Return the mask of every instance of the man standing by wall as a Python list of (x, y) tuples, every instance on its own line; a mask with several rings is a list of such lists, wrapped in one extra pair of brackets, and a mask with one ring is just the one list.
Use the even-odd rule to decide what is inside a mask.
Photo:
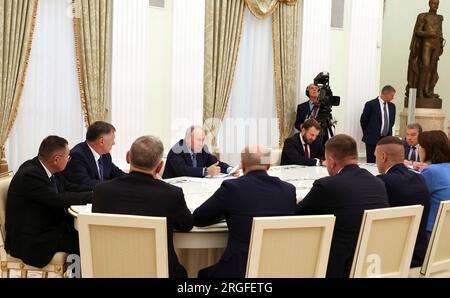
[(376, 145), (379, 140), (387, 136), (393, 136), (393, 127), (395, 123), (396, 112), (396, 108), (392, 101), (394, 98), (396, 91), (392, 86), (388, 85), (383, 88), (380, 96), (366, 103), (360, 121), (363, 133), (363, 137), (362, 141), (366, 144), (366, 154), (368, 163), (375, 163), (375, 156), (374, 154)]

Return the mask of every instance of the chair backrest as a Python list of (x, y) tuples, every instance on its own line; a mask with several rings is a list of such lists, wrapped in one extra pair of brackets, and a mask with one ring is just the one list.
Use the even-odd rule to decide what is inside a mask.
[(335, 220), (334, 215), (326, 215), (324, 216), (295, 216), (258, 218), (254, 218), (247, 266), (247, 272), (246, 276), (249, 278), (307, 278), (316, 277), (320, 278), (325, 277), (333, 232)]
[(364, 213), (352, 266), (350, 277), (408, 277), (411, 262), (418, 231), (423, 210), (423, 206), (418, 205), (413, 206), (367, 210)]
[(271, 151), (271, 166), (280, 166), (281, 162), (282, 150), (281, 148), (272, 148)]
[(12, 173), (9, 174), (5, 176), (1, 177), (0, 178), (0, 230), (1, 236), (4, 242), (4, 237), (6, 236), (5, 231), (5, 215), (6, 207), (7, 195), (9, 187), (10, 184), (13, 177)]
[(78, 226), (80, 242), (82, 277), (95, 278), (168, 278), (168, 262), (166, 218), (103, 214), (78, 214)]
[(442, 201), (438, 210), (426, 254), (423, 265), (420, 272), (427, 277), (431, 276), (431, 274), (446, 270), (450, 270), (450, 200), (448, 201)]

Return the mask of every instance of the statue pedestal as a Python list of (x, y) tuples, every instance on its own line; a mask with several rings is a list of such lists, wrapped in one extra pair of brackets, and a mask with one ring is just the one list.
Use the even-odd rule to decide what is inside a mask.
[[(443, 104), (442, 99), (438, 98), (417, 98), (416, 101), (416, 109), (441, 109)], [(407, 96), (405, 99), (405, 108), (408, 108), (409, 104), (409, 99)]]
[[(437, 130), (444, 130), (445, 119), (445, 115), (441, 109), (431, 109), (417, 108), (415, 111), (415, 122), (420, 124), (422, 126), (424, 131)], [(408, 110), (406, 107), (402, 113), (401, 111), (400, 118), (400, 129), (399, 133), (402, 138), (405, 137), (408, 118)]]
[(8, 173), (8, 164), (4, 164), (0, 163), (0, 177)]

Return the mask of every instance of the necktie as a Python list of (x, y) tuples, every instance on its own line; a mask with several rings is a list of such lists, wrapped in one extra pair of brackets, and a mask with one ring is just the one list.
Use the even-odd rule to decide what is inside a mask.
[(56, 181), (53, 175), (50, 177), (50, 181), (52, 182), (54, 190), (57, 192), (59, 192), (58, 190)]
[(98, 160), (99, 174), (100, 180), (103, 181), (104, 181), (104, 175), (103, 160), (101, 156)]
[(411, 155), (410, 160), (413, 161), (417, 161), (417, 155), (416, 148), (415, 146), (411, 146)]
[(194, 154), (191, 154), (192, 163), (194, 168), (198, 167), (197, 166), (197, 163), (196, 154), (192, 153)]
[(383, 126), (382, 136), (387, 136), (389, 132), (389, 120), (387, 110), (387, 104), (385, 101), (384, 105), (384, 109), (383, 107), (384, 113), (384, 128)]
[(311, 117), (315, 119), (317, 116), (320, 104), (319, 103), (315, 103), (311, 114)]
[(305, 156), (308, 160), (310, 158), (308, 146), (307, 144), (303, 145), (305, 146), (305, 151), (304, 149), (305, 153)]

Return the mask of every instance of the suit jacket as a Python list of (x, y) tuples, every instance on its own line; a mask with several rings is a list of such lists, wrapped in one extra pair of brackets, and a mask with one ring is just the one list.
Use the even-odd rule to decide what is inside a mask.
[[(403, 140), (403, 143), (405, 151), (405, 160), (409, 160), (409, 155), (411, 150), (411, 146), (405, 141), (407, 140)], [(417, 161), (420, 162), (419, 150), (417, 148), (416, 151)]]
[(169, 269), (170, 277), (176, 277), (183, 278), (187, 277), (186, 271), (179, 262), (173, 246), (173, 229), (186, 232), (191, 230), (193, 226), (193, 220), (192, 215), (187, 207), (182, 189), (171, 185), (145, 174), (136, 172), (133, 172), (128, 175), (97, 185), (94, 190), (94, 195), (92, 211), (98, 213), (121, 214), (143, 216), (166, 217), (168, 229), (167, 230)]
[(194, 213), (194, 222), (195, 226), (206, 226), (217, 223), (223, 219), (226, 219), (229, 231), (228, 243), (225, 251), (218, 264), (215, 265), (210, 277), (215, 278), (245, 278), (249, 245), (252, 228), (253, 217), (276, 216), (283, 216), (295, 214), (296, 204), (296, 191), (294, 186), (282, 181), (278, 178), (269, 176), (266, 171), (254, 171), (238, 179), (233, 179), (224, 181), (219, 189), (215, 192), (213, 196), (200, 206)]
[(54, 179), (57, 185), (57, 191), (37, 157), (22, 164), (18, 171), (11, 181), (7, 197), (6, 212), (6, 249), (12, 256), (22, 259), (26, 264), (40, 268), (45, 267), (50, 261), (58, 250), (58, 246), (65, 227), (69, 224), (73, 230), (73, 220), (66, 213), (66, 209), (73, 205), (84, 205), (92, 202), (92, 193), (88, 187), (69, 183), (61, 173), (54, 174)]
[[(363, 133), (363, 137), (362, 141), (367, 144), (376, 145), (380, 139), (381, 135), (382, 121), (382, 113), (378, 97), (366, 103), (360, 121)], [(393, 127), (395, 123), (396, 111), (396, 106), (392, 103), (388, 103), (389, 117), (389, 130), (388, 135), (392, 136), (393, 131)]]
[(425, 181), (431, 196), (430, 209), (427, 226), (427, 232), (431, 233), (433, 229), (439, 207), (442, 201), (449, 200), (450, 196), (450, 163), (441, 163), (437, 164), (431, 164), (422, 170), (421, 174)]
[(386, 189), (383, 182), (364, 169), (362, 169), (357, 165), (351, 165), (342, 169), (338, 175), (331, 177), (326, 177), (315, 181), (312, 189), (304, 199), (298, 204), (297, 214), (306, 215), (335, 214), (336, 220), (329, 258), (327, 273), (327, 277), (336, 277), (345, 278), (349, 277), (364, 211), (370, 209), (384, 208), (389, 207), (389, 203)]
[(297, 112), (295, 125), (296, 130), (300, 130), (300, 125), (303, 124), (310, 114), (311, 114), (310, 102), (308, 99), (308, 101), (297, 106)]
[(428, 243), (428, 239), (426, 233), (426, 228), (431, 198), (426, 184), (424, 179), (421, 175), (411, 171), (405, 166), (402, 164), (398, 164), (390, 169), (387, 174), (378, 176), (385, 183), (391, 207), (396, 207), (414, 205), (424, 205), (424, 210), (422, 216), (418, 235), (416, 241), (411, 267), (421, 267), (426, 253)]
[[(218, 161), (216, 157), (209, 153), (207, 146), (204, 147), (201, 153), (196, 154), (197, 163), (197, 167), (193, 167), (193, 165), (190, 152), (185, 145), (184, 140), (180, 140), (171, 150), (168, 155), (164, 172), (163, 177), (165, 179), (180, 177), (184, 176), (195, 177), (203, 177), (203, 168), (208, 167), (214, 164)], [(228, 164), (221, 162), (218, 163), (222, 173), (227, 173), (227, 169), (230, 167)]]
[[(75, 146), (70, 153), (71, 158), (63, 174), (68, 180), (74, 183), (90, 186), (92, 190), (97, 184), (101, 182), (97, 166), (97, 161), (95, 161), (91, 150), (86, 142), (84, 142)], [(103, 163), (103, 180), (107, 181), (126, 174), (121, 170), (112, 162), (112, 158), (110, 154), (102, 155)]]
[(282, 154), (281, 161), (281, 165), (295, 165), (316, 166), (317, 162), (316, 158), (322, 160), (324, 159), (324, 150), (319, 138), (313, 144), (309, 145), (310, 151), (310, 158), (306, 158), (304, 148), (300, 139), (300, 133), (296, 133), (293, 137), (286, 139), (283, 149)]

